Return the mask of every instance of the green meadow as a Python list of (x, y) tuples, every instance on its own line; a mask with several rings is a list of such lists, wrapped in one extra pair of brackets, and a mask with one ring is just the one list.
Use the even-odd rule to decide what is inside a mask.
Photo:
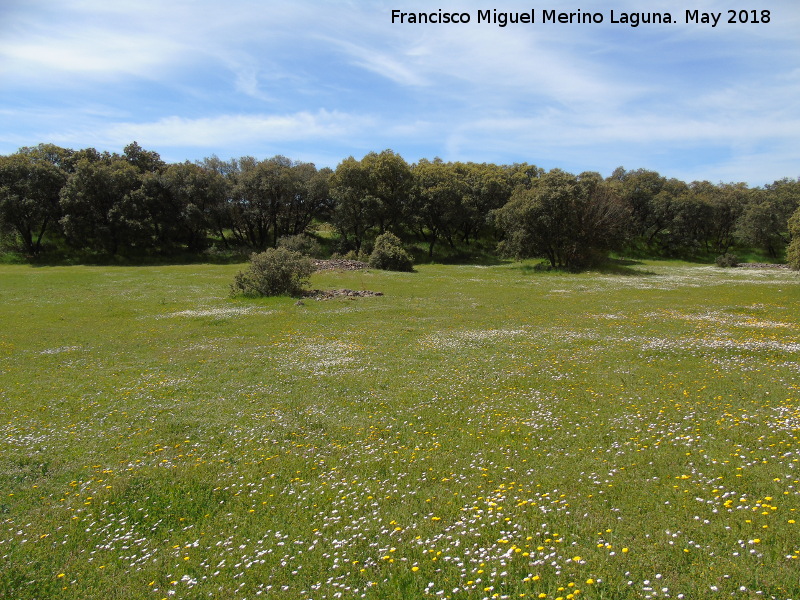
[(383, 297), (316, 300), (230, 298), (229, 285), (241, 266), (51, 267), (0, 265), (0, 597), (17, 599), (330, 598), (539, 598), (543, 599), (750, 598), (800, 599), (800, 287), (797, 272), (778, 269), (726, 269), (682, 263), (644, 261), (601, 272), (573, 274), (538, 272), (530, 262), (486, 266), (422, 265), (413, 273), (366, 271), (314, 273), (312, 287), (383, 291)]

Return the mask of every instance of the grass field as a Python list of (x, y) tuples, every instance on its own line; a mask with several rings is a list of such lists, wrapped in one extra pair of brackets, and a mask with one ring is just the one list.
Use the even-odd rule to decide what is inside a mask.
[(417, 273), (355, 272), (314, 274), (312, 287), (384, 291), (384, 297), (315, 301), (230, 299), (227, 291), (238, 266), (98, 267), (40, 267), (0, 265), (0, 597), (18, 599), (305, 598), (761, 598), (800, 599), (800, 284), (798, 273), (645, 262), (606, 273), (563, 274), (535, 272), (527, 263), (490, 266), (420, 266)]

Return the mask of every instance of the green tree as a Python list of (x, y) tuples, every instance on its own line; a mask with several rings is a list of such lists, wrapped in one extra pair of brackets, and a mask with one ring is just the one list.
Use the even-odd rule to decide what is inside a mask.
[(772, 257), (776, 259), (789, 242), (789, 220), (800, 205), (800, 179), (796, 180), (785, 178), (765, 186), (763, 190), (753, 190), (750, 202), (747, 204), (737, 222), (735, 236), (742, 242), (765, 250)]
[(709, 222), (712, 217), (711, 204), (698, 194), (691, 193), (687, 187), (683, 192), (675, 195), (666, 190), (662, 190), (653, 200), (653, 208), (654, 222), (658, 223), (658, 228), (651, 239), (657, 242), (660, 252), (672, 255), (695, 253), (702, 250), (706, 245), (709, 227)]
[(435, 245), (440, 239), (445, 239), (454, 247), (453, 236), (463, 215), (463, 201), (466, 191), (465, 183), (458, 175), (452, 163), (445, 163), (439, 159), (432, 161), (423, 159), (413, 167), (415, 182), (413, 217), (411, 223), (419, 235), (428, 242), (428, 257), (432, 258)]
[(234, 231), (234, 215), (237, 205), (234, 193), (239, 170), (239, 161), (235, 159), (223, 160), (215, 155), (205, 158), (197, 164), (216, 178), (224, 189), (223, 193), (224, 197), (221, 204), (212, 211), (213, 228), (225, 247), (230, 247), (229, 239), (225, 236), (226, 231)]
[(97, 154), (87, 152), (78, 162), (73, 173), (62, 190), (60, 202), (63, 215), (60, 221), (68, 241), (75, 247), (114, 254), (136, 248), (141, 250), (151, 248), (153, 240), (153, 226), (147, 207), (146, 196), (142, 190), (142, 175), (136, 167), (119, 155)]
[(16, 153), (8, 156), (0, 156), (0, 229), (13, 232), (21, 241), (25, 252), (34, 256), (40, 253), (44, 236), (57, 223), (60, 216), (59, 194), (67, 179), (66, 172), (59, 166), (60, 160), (59, 155), (43, 153), (32, 149), (23, 149)]
[(502, 167), (508, 182), (509, 187), (512, 191), (521, 186), (527, 189), (534, 187), (540, 177), (545, 174), (545, 170), (534, 165), (530, 165), (527, 163), (514, 163), (513, 165)]
[(626, 171), (623, 167), (619, 167), (613, 172), (608, 181), (622, 200), (629, 206), (631, 214), (631, 232), (634, 238), (638, 238), (651, 248), (665, 227), (663, 212), (659, 214), (654, 205), (655, 200), (665, 187), (667, 179), (656, 172), (644, 169)]
[(464, 189), (461, 201), (461, 211), (457, 222), (461, 238), (467, 244), (481, 237), (486, 229), (490, 213), (506, 204), (510, 197), (511, 187), (507, 174), (503, 168), (492, 164), (464, 163), (455, 163), (454, 167), (455, 175), (461, 179)]
[(607, 184), (598, 172), (585, 172), (578, 175), (578, 181), (585, 193), (585, 200), (576, 206), (576, 226), (577, 238), (584, 249), (576, 248), (575, 257), (573, 266), (578, 267), (590, 264), (598, 260), (606, 260), (608, 251), (620, 249), (628, 240), (630, 233), (631, 213), (630, 209), (617, 194), (613, 187)]
[(195, 252), (206, 249), (209, 231), (214, 231), (224, 239), (223, 226), (221, 215), (227, 196), (226, 180), (218, 173), (188, 161), (169, 165), (157, 171), (145, 173), (143, 177), (142, 190), (145, 196), (146, 207), (151, 220), (157, 245), (163, 250), (183, 245), (190, 251)]
[(277, 229), (278, 239), (283, 236), (302, 235), (316, 218), (322, 219), (329, 216), (332, 205), (329, 190), (329, 183), (332, 172), (330, 168), (317, 169), (313, 163), (294, 162), (291, 166), (290, 176), (284, 189), (277, 222)]
[(410, 201), (414, 183), (413, 171), (400, 155), (388, 149), (379, 153), (371, 152), (358, 161), (352, 155), (340, 163), (330, 178), (330, 195), (333, 200), (332, 211), (332, 221), (342, 237), (344, 250), (360, 251), (365, 242), (376, 234), (391, 230), (399, 230), (408, 223), (411, 212)]
[(409, 208), (409, 199), (413, 185), (413, 177), (410, 167), (402, 157), (388, 148), (380, 153), (371, 152), (364, 157), (361, 162), (367, 173), (365, 195), (373, 199), (373, 214), (379, 233), (396, 228), (406, 220)]
[(330, 180), (330, 194), (334, 201), (332, 219), (334, 225), (341, 235), (343, 242), (343, 250), (350, 249), (360, 252), (363, 244), (377, 222), (376, 213), (378, 209), (378, 199), (373, 196), (373, 187), (368, 166), (350, 156), (338, 165)]
[(554, 268), (579, 268), (597, 260), (600, 256), (623, 241), (630, 211), (598, 174), (585, 172), (578, 177), (555, 168), (543, 176), (533, 189), (518, 187), (507, 204), (494, 213), (497, 224), (506, 233), (503, 248), (506, 253), (519, 257), (541, 256), (546, 258)]
[(787, 223), (794, 213), (800, 206), (800, 178), (795, 179), (785, 178), (764, 186), (764, 201), (772, 202), (776, 210), (784, 223)]
[(125, 147), (123, 153), (124, 158), (141, 173), (153, 173), (158, 171), (165, 167), (165, 163), (161, 160), (160, 156), (157, 152), (144, 150), (138, 143), (135, 141)]
[(318, 171), (313, 164), (294, 162), (284, 156), (277, 156), (258, 162), (253, 157), (243, 157), (238, 162), (238, 171), (233, 174), (232, 199), (230, 205), (232, 231), (239, 242), (260, 249), (276, 245), (279, 238), (286, 235), (296, 235), (302, 233), (315, 217), (329, 210), (328, 180), (330, 176), (330, 170)]
[(738, 240), (745, 244), (765, 250), (769, 256), (775, 258), (788, 242), (788, 224), (786, 218), (781, 214), (781, 210), (772, 202), (768, 200), (760, 202), (753, 202), (746, 207), (737, 221), (735, 235)]
[(789, 233), (791, 237), (790, 243), (787, 249), (787, 263), (795, 270), (800, 270), (800, 208), (798, 208), (789, 220), (788, 225)]
[(61, 147), (54, 144), (44, 143), (31, 147), (21, 147), (18, 153), (29, 157), (35, 161), (47, 162), (54, 165), (63, 171), (68, 174), (73, 172), (77, 161), (81, 157), (80, 152), (76, 152), (71, 149)]
[[(752, 194), (746, 183), (727, 183), (712, 187), (707, 199), (711, 208), (711, 214), (708, 221), (709, 227), (707, 239), (707, 249), (717, 254), (724, 254), (728, 252), (735, 242), (735, 233), (739, 219), (749, 202)], [(707, 182), (702, 182), (705, 187)]]

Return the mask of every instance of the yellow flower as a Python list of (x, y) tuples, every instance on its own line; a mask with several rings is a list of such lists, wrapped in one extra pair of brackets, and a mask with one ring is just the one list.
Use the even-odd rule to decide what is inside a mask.
[(591, 585), (595, 583), (595, 580), (591, 578), (590, 578), (586, 580), (586, 584)]

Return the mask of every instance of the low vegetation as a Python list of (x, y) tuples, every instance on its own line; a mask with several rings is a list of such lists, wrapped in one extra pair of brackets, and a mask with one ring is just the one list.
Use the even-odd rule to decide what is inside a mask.
[(301, 295), (315, 269), (313, 262), (309, 257), (301, 253), (282, 247), (271, 248), (261, 253), (255, 253), (251, 255), (248, 267), (236, 274), (231, 289), (233, 295), (241, 294), (249, 297), (266, 296), (280, 296), (284, 295), (297, 296)]
[(787, 263), (795, 270), (800, 270), (800, 209), (798, 209), (789, 221), (789, 230), (791, 237), (791, 242), (789, 245), (787, 252)]
[(737, 255), (731, 253), (727, 253), (717, 257), (715, 260), (716, 265), (723, 268), (728, 268), (737, 267), (740, 261)]
[(399, 238), (390, 232), (387, 232), (378, 236), (375, 241), (374, 247), (369, 259), (369, 265), (377, 269), (409, 272), (413, 270), (413, 262), (411, 257), (403, 247), (402, 243)]
[(416, 274), (373, 270), (314, 272), (312, 287), (382, 290), (383, 297), (312, 299), (230, 297), (226, 292), (240, 265), (121, 267), (0, 265), (0, 597), (22, 600), (116, 598), (485, 599), (800, 598), (800, 359), (797, 273), (782, 269), (730, 269), (655, 261), (621, 261), (601, 272), (539, 272), (531, 261), (476, 265), (416, 265)]

